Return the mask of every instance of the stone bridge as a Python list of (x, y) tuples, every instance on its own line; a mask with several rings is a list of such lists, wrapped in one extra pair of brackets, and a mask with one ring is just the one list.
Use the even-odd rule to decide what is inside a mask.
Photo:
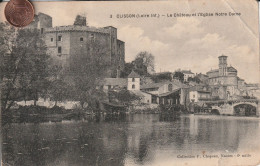
[(255, 99), (240, 99), (236, 100), (227, 100), (209, 101), (205, 101), (205, 104), (209, 105), (213, 109), (210, 111), (214, 111), (217, 112), (222, 115), (234, 115), (238, 114), (241, 115), (245, 115), (246, 113), (244, 112), (248, 111), (251, 112), (257, 116), (259, 116), (260, 105), (259, 100)]

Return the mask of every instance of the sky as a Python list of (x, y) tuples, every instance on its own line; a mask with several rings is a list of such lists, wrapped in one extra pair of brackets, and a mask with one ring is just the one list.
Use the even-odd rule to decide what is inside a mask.
[[(191, 70), (195, 73), (205, 73), (210, 70), (218, 68), (218, 56), (224, 55), (228, 56), (228, 65), (231, 65), (238, 70), (238, 76), (244, 79), (249, 83), (255, 83), (259, 82), (259, 44), (258, 21), (258, 6), (255, 0), (174, 0), (170, 1), (134, 1), (92, 2), (33, 2), (36, 14), (40, 12), (50, 15), (53, 19), (53, 26), (72, 25), (77, 14), (86, 14), (88, 25), (97, 27), (112, 26), (116, 27), (118, 31), (118, 39), (125, 41), (125, 52), (126, 62), (131, 62), (140, 51), (147, 51), (151, 53), (155, 56), (155, 68), (157, 72), (164, 71), (174, 71), (179, 68), (187, 70)], [(117, 14), (160, 14), (160, 18), (116, 18)], [(215, 14), (216, 12), (221, 13), (241, 13), (241, 16), (221, 16), (199, 17), (197, 13), (211, 13)], [(196, 14), (198, 16), (190, 17), (167, 17), (167, 15), (175, 13)], [(5, 4), (3, 1), (0, 5), (0, 11), (3, 11)], [(0, 20), (5, 20), (2, 12)]]

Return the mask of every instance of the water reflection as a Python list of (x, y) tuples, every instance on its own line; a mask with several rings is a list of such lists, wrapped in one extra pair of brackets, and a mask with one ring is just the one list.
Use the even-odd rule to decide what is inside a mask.
[(82, 166), (88, 165), (92, 166), (99, 165), (113, 166), (130, 165), (155, 165), (171, 158), (176, 159), (177, 154), (197, 154), (202, 151), (211, 152), (235, 152), (260, 148), (258, 141), (260, 137), (259, 119), (253, 118), (247, 118), (212, 116), (199, 116), (189, 115), (178, 118), (174, 118), (170, 120), (159, 115), (139, 114), (137, 115), (117, 116), (111, 117), (105, 116), (97, 118), (93, 117), (83, 121), (70, 121), (58, 123), (18, 124), (12, 124), (3, 128), (3, 162), (11, 165), (28, 166), (35, 165), (40, 166), (51, 165), (60, 166), (73, 165)]

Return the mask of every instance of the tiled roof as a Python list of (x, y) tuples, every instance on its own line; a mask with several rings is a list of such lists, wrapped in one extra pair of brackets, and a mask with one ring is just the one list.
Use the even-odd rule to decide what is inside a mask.
[(140, 75), (133, 71), (128, 75), (128, 78), (140, 78)]
[(153, 83), (141, 85), (141, 89), (147, 89), (154, 88), (158, 88), (166, 84), (172, 83), (169, 81), (165, 82)]
[(182, 70), (181, 73), (188, 74), (195, 74), (189, 70)]
[(144, 93), (144, 92), (137, 90), (133, 90), (129, 92), (132, 93), (140, 97), (145, 97), (143, 93)]
[(179, 90), (182, 88), (177, 88), (179, 89), (176, 89), (172, 91), (161, 94), (157, 95), (160, 97), (164, 97), (174, 93), (179, 92)]
[(217, 58), (224, 57), (228, 57), (224, 55), (222, 55)]
[(213, 69), (215, 70), (211, 70), (206, 73), (218, 72), (219, 72), (219, 69)]
[(141, 85), (141, 89), (147, 89), (154, 88), (158, 88), (166, 84), (172, 84), (179, 88), (186, 88), (190, 87), (180, 82), (176, 82), (166, 81), (164, 82), (154, 83)]
[(201, 85), (196, 85), (198, 86), (194, 86), (190, 88), (190, 91), (196, 91), (206, 93), (210, 93), (210, 91), (208, 90), (204, 90), (205, 86)]
[(228, 72), (237, 72), (237, 71), (234, 67), (230, 66), (229, 68), (228, 66)]

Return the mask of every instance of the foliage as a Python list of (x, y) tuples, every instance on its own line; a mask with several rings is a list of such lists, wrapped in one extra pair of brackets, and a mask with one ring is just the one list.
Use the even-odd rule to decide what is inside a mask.
[(2, 91), (1, 98), (1, 107), (4, 112), (8, 111), (14, 103), (15, 101), (22, 100), (32, 99), (36, 102), (38, 100), (39, 94), (44, 94), (47, 92), (49, 71), (49, 66), (48, 66), (50, 58), (46, 53), (47, 49), (44, 42), (41, 37), (39, 31), (35, 29), (20, 29), (15, 31), (10, 27), (6, 24), (2, 23), (0, 25), (1, 35), (0, 39), (1, 43), (1, 58), (4, 62), (0, 66), (2, 75), (1, 76), (2, 83), (1, 84)]
[(174, 79), (178, 79), (179, 81), (184, 82), (184, 74), (181, 72), (178, 71), (174, 73), (173, 77)]
[(153, 81), (157, 83), (158, 82), (160, 82), (166, 80), (171, 81), (172, 79), (172, 73), (168, 72), (164, 73), (161, 73), (156, 75), (152, 75), (151, 78)]
[(190, 77), (188, 78), (188, 82), (190, 82), (193, 81), (191, 82), (201, 83), (201, 79), (200, 81), (199, 77), (195, 76), (194, 78)]
[[(110, 73), (110, 60), (105, 58), (108, 57), (108, 50), (109, 48), (104, 40), (100, 39), (101, 40), (90, 41), (79, 49), (78, 51), (71, 55), (68, 62), (68, 66), (65, 70), (64, 76), (65, 76), (64, 80), (67, 80), (67, 84), (71, 87), (70, 98), (72, 100), (80, 101), (82, 108), (85, 103), (92, 104), (94, 108), (97, 100), (104, 98), (104, 94), (96, 90), (97, 79), (98, 80), (102, 79)], [(88, 50), (85, 55), (83, 50)]]
[[(130, 63), (127, 63), (126, 62), (124, 71), (122, 72), (122, 76), (125, 77), (127, 77), (131, 72), (133, 70), (138, 73), (138, 74), (142, 76), (146, 76), (149, 75), (154, 72), (154, 56), (150, 53), (146, 51), (144, 51), (139, 53), (138, 53), (134, 60)], [(149, 73), (150, 71), (151, 73)]]
[(78, 15), (77, 15), (74, 22), (74, 25), (83, 26), (87, 26), (86, 16)]
[(131, 71), (135, 70), (133, 63), (132, 62), (130, 63), (125, 63), (124, 70), (122, 71), (121, 76), (122, 77), (126, 78), (131, 72)]
[(134, 101), (140, 100), (140, 97), (139, 97), (133, 93), (131, 93), (131, 92), (127, 90), (114, 91), (110, 90), (112, 91), (109, 91), (109, 97), (111, 102), (119, 102), (124, 104), (127, 105)]

